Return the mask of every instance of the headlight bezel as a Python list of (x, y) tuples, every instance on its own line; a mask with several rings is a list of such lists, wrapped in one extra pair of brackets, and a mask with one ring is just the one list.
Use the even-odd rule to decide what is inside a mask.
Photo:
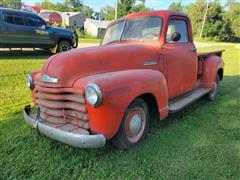
[[(95, 83), (92, 83), (88, 84), (85, 90), (85, 97), (87, 102), (91, 105), (96, 108), (97, 107), (102, 103), (103, 99), (103, 97), (102, 92), (99, 86)], [(96, 102), (91, 102), (87, 96), (90, 88), (92, 88), (96, 94), (97, 98)]]
[(34, 86), (33, 77), (30, 75), (32, 74), (27, 74), (26, 77), (25, 83), (27, 87), (31, 90), (35, 89), (34, 88)]

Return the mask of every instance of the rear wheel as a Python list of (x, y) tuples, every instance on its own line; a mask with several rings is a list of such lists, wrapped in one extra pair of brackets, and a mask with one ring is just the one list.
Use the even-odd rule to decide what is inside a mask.
[(145, 139), (146, 136), (149, 129), (149, 112), (148, 107), (145, 101), (140, 98), (136, 98), (128, 108), (126, 111), (124, 116), (120, 127), (118, 132), (114, 138), (113, 137), (113, 142), (116, 147), (120, 149), (128, 149), (136, 145), (140, 142)]
[(64, 40), (60, 41), (58, 44), (57, 50), (58, 54), (59, 52), (63, 52), (66, 51), (71, 50), (71, 46), (69, 42)]
[(216, 97), (218, 91), (219, 81), (219, 76), (217, 73), (215, 81), (215, 85), (214, 89), (207, 94), (207, 98), (211, 101), (213, 101), (217, 98)]

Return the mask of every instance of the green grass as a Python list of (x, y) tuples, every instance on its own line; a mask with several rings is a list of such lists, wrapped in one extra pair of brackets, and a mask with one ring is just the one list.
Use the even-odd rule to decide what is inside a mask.
[(98, 43), (98, 45), (101, 41), (101, 39), (95, 38), (79, 38), (79, 43)]
[(227, 49), (223, 56), (225, 63), (225, 74), (224, 79), (220, 84), (220, 90), (216, 101), (212, 102), (202, 99), (177, 114), (171, 115), (166, 120), (159, 122), (156, 118), (151, 124), (151, 129), (149, 135), (145, 141), (134, 148), (128, 151), (123, 152), (116, 149), (109, 143), (102, 149), (87, 150), (74, 148), (55, 141), (42, 135), (38, 135), (27, 126), (23, 119), (22, 112), (23, 106), (32, 101), (31, 100), (30, 92), (24, 87), (24, 76), (27, 72), (39, 69), (49, 55), (45, 54), (40, 55), (34, 54), (11, 53), (0, 54), (0, 86), (1, 90), (0, 125), (0, 179), (70, 179), (169, 179), (240, 179), (240, 100), (240, 82), (240, 69), (239, 49), (236, 49), (236, 44), (229, 44), (229, 46), (215, 46), (201, 49), (204, 50)]

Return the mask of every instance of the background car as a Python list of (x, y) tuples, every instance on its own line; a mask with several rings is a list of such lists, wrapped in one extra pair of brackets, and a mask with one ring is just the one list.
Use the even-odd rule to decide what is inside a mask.
[(46, 22), (38, 16), (34, 14), (17, 10), (12, 9), (0, 8), (0, 48), (39, 48), (52, 50), (52, 52), (60, 52), (69, 50), (72, 48), (76, 48), (78, 44), (78, 39), (77, 34), (69, 30), (55, 27), (51, 27), (49, 23)]

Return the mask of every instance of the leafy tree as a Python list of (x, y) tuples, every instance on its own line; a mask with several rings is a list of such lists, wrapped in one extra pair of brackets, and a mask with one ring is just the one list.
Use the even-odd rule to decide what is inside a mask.
[[(137, 12), (145, 12), (153, 10), (151, 9), (146, 7), (145, 4), (145, 0), (118, 0), (118, 18), (121, 17), (122, 17), (130, 13)], [(105, 6), (107, 7), (101, 8), (100, 13), (104, 18), (104, 19), (109, 20), (113, 20), (115, 16), (115, 7), (109, 6)]]
[(168, 8), (169, 10), (178, 11), (183, 11), (183, 4), (182, 6), (181, 1), (177, 2), (174, 2), (170, 4)]
[[(231, 19), (225, 14), (224, 9), (220, 4), (219, 0), (216, 0), (209, 3), (207, 15), (204, 28), (203, 31), (203, 37), (219, 41), (226, 40), (233, 40), (235, 35), (234, 36), (233, 29), (233, 21), (238, 23), (240, 21), (235, 21), (239, 15), (237, 16), (235, 12), (236, 17), (235, 17), (232, 22)], [(196, 2), (184, 7), (183, 11), (190, 17), (192, 23), (193, 29), (193, 34), (198, 37), (202, 26), (205, 11), (206, 11), (207, 4), (205, 0), (197, 0)], [(231, 12), (233, 12), (232, 9)]]
[(119, 0), (118, 3), (118, 17), (122, 17), (130, 13), (132, 8), (136, 1), (137, 0)]
[(45, 0), (40, 3), (39, 2), (35, 4), (35, 5), (44, 9), (53, 10), (57, 10), (55, 8), (55, 4), (51, 2), (49, 1), (51, 0)]
[(104, 17), (105, 20), (113, 20), (115, 16), (115, 8), (111, 6), (108, 5), (100, 9), (100, 14), (103, 18)]
[(16, 9), (20, 9), (21, 3), (22, 5), (21, 0), (1, 0), (0, 3), (0, 7), (3, 7)]
[(69, 4), (69, 5), (73, 12), (74, 11), (81, 11), (83, 6), (82, 0), (65, 0), (65, 2)]
[(193, 29), (193, 34), (196, 36), (198, 36), (200, 32), (203, 21), (204, 15), (204, 13), (206, 9), (206, 4), (205, 0), (198, 0), (194, 3), (192, 3), (184, 7), (184, 12), (190, 17)]
[(141, 4), (134, 5), (131, 10), (131, 14), (133, 12), (146, 12), (154, 10), (153, 9), (146, 7), (144, 3), (139, 3)]
[(225, 21), (229, 21), (229, 24), (233, 32), (234, 36), (240, 38), (240, 27), (239, 29), (240, 25), (240, 2), (236, 2), (235, 0), (228, 0), (226, 4), (226, 8), (225, 6), (226, 12), (224, 14), (224, 19)]
[(72, 11), (73, 10), (69, 7), (67, 2), (65, 1), (64, 3), (60, 3), (58, 2), (54, 5), (54, 9), (51, 10), (54, 10), (62, 12)]
[(92, 17), (93, 11), (94, 13), (93, 9), (87, 6), (84, 6), (80, 0), (66, 0), (62, 3), (56, 2), (58, 3), (53, 3), (49, 0), (45, 0), (40, 3), (36, 3), (35, 5), (39, 7), (41, 7), (48, 10), (53, 10), (63, 12), (71, 11), (78, 12), (78, 11), (83, 13), (86, 17)]
[(88, 6), (83, 6), (81, 10), (81, 11), (86, 17), (91, 18), (94, 12), (93, 8), (91, 8)]

